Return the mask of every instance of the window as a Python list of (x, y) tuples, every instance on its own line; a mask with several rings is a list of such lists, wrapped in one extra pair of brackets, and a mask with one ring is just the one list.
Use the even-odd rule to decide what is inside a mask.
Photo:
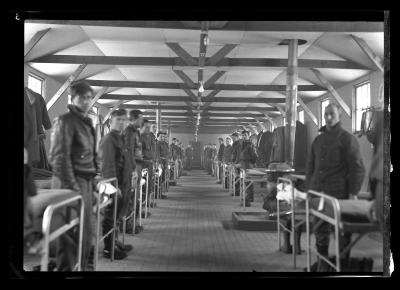
[(371, 103), (370, 92), (370, 82), (368, 81), (355, 86), (355, 107), (354, 105), (355, 111), (354, 110), (355, 116), (355, 124), (353, 124), (353, 127), (355, 132), (359, 132), (361, 128), (361, 123), (363, 110), (370, 107)]
[(28, 88), (37, 93), (43, 96), (43, 84), (44, 80), (41, 78), (35, 75), (30, 73), (29, 75), (28, 73)]
[(329, 99), (325, 99), (321, 101), (321, 119), (319, 120), (321, 120), (320, 124), (321, 122), (321, 127), (325, 125), (325, 119), (324, 117), (325, 109), (329, 104), (330, 103)]
[(304, 110), (300, 110), (299, 112), (298, 110), (298, 121), (304, 124)]
[(71, 95), (68, 94), (68, 105), (71, 105), (72, 103), (71, 99)]

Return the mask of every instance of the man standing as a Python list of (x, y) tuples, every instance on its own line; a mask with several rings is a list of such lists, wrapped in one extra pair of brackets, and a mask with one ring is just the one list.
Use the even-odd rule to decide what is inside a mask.
[(147, 168), (149, 176), (148, 177), (148, 183), (149, 181), (148, 188), (149, 192), (148, 193), (148, 197), (152, 194), (154, 190), (153, 169), (155, 158), (155, 150), (156, 150), (154, 141), (151, 130), (151, 123), (146, 119), (143, 123), (142, 134), (141, 132), (140, 140), (142, 144), (143, 162), (143, 168)]
[[(239, 163), (239, 156), (241, 143), (239, 138), (239, 134), (236, 132), (235, 132), (231, 135), (233, 140), (233, 141), (231, 157), (230, 160), (233, 165), (235, 165)], [(240, 170), (241, 169), (237, 168), (235, 170), (236, 175), (235, 180), (235, 196), (239, 196), (240, 194), (240, 186), (238, 182), (237, 183), (239, 176)]]
[[(133, 178), (136, 177), (137, 183), (135, 186), (137, 200), (132, 202), (132, 206), (136, 205), (136, 219), (139, 213), (139, 197), (138, 195), (141, 177), (142, 165), (143, 160), (142, 149), (142, 145), (140, 141), (140, 129), (143, 124), (143, 115), (142, 111), (138, 110), (131, 110), (129, 113), (129, 123), (125, 130), (123, 134), (124, 135), (125, 147), (127, 151), (133, 167)], [(132, 219), (127, 222), (127, 233), (132, 234), (131, 230), (133, 227), (133, 221)], [(144, 229), (138, 226), (135, 230), (136, 234), (137, 233)]]
[[(102, 175), (104, 179), (117, 178), (119, 189), (121, 190), (122, 196), (118, 196), (117, 201), (117, 219), (119, 219), (127, 214), (128, 204), (131, 198), (131, 181), (132, 169), (131, 162), (125, 149), (122, 134), (127, 118), (127, 112), (123, 109), (119, 109), (112, 112), (110, 118), (110, 127), (111, 131), (101, 139), (99, 147), (99, 155), (101, 162)], [(113, 216), (114, 204), (111, 204), (105, 208), (103, 223), (103, 233), (109, 232), (113, 227)], [(127, 256), (127, 252), (131, 251), (134, 248), (130, 245), (124, 245), (116, 240), (116, 246), (114, 254), (114, 258), (118, 260), (123, 259)], [(106, 258), (110, 258), (111, 254), (112, 240), (112, 236), (108, 235), (104, 240), (104, 245), (103, 256)]]
[[(223, 163), (227, 164), (231, 162), (232, 148), (232, 144), (231, 146), (232, 141), (230, 137), (226, 137), (226, 145), (224, 149), (222, 161)], [(228, 188), (228, 174), (226, 174), (225, 179), (225, 188)]]
[[(81, 194), (83, 198), (84, 204), (83, 240), (82, 251), (82, 269), (85, 271), (91, 270), (89, 260), (90, 252), (92, 244), (93, 232), (92, 224), (93, 188), (94, 178), (99, 171), (99, 166), (96, 161), (96, 144), (95, 131), (93, 127), (91, 119), (86, 115), (93, 97), (93, 91), (91, 87), (84, 82), (77, 82), (70, 85), (70, 92), (72, 105), (68, 105), (68, 112), (56, 118), (54, 124), (52, 132), (49, 158), (55, 178), (59, 179), (61, 188), (75, 191)], [(77, 253), (78, 236), (70, 231), (60, 237), (58, 244), (57, 255), (57, 267), (58, 271), (72, 271), (75, 264)]]
[[(360, 154), (358, 142), (354, 136), (342, 128), (340, 123), (341, 109), (337, 104), (331, 103), (325, 109), (324, 118), (327, 125), (318, 130), (322, 133), (314, 139), (312, 145), (311, 152), (308, 159), (306, 173), (306, 184), (307, 190), (312, 190), (319, 191), (339, 199), (348, 199), (352, 195), (357, 195), (361, 187), (365, 173), (363, 162)], [(330, 232), (330, 228), (329, 224), (324, 222), (315, 232), (317, 251), (328, 259), (328, 253)], [(351, 233), (346, 233), (340, 240), (340, 250), (344, 249), (351, 241)], [(318, 271), (328, 271), (329, 265), (321, 259), (318, 263)], [(348, 260), (350, 253), (349, 251), (344, 260), (344, 264)]]
[(186, 160), (186, 169), (190, 171), (192, 167), (193, 155), (193, 150), (191, 146), (192, 145), (188, 145), (185, 152)]
[[(156, 144), (156, 157), (159, 163), (161, 164), (162, 168), (162, 178), (161, 176), (162, 183), (164, 183), (166, 178), (166, 170), (168, 170), (168, 164), (169, 148), (168, 144), (166, 140), (167, 138), (167, 134), (163, 132), (158, 132), (158, 140)], [(166, 196), (162, 194), (161, 195), (162, 200), (163, 199), (167, 197)]]
[[(243, 141), (241, 146), (240, 147), (239, 159), (240, 165), (242, 169), (253, 169), (256, 162), (258, 157), (256, 148), (254, 144), (250, 141), (250, 132), (243, 129), (242, 133)], [(246, 207), (250, 206), (250, 203), (254, 201), (254, 193), (253, 184), (251, 184), (246, 191), (245, 201), (245, 205)], [(250, 182), (246, 182), (245, 186), (247, 186), (251, 183)]]
[(221, 137), (219, 138), (218, 138), (220, 146), (219, 147), (217, 157), (218, 162), (218, 166), (217, 170), (219, 170), (220, 175), (219, 173), (220, 178), (217, 182), (217, 184), (221, 184), (222, 182), (222, 161), (224, 152), (225, 144), (224, 146), (224, 141), (222, 137)]

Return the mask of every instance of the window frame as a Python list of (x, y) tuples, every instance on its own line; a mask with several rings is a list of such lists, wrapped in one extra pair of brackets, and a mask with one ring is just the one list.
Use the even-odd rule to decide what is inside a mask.
[(330, 98), (328, 97), (321, 99), (320, 104), (320, 118), (319, 122), (320, 126), (321, 127), (325, 125), (323, 122), (324, 122), (324, 111), (323, 104), (324, 102), (328, 102), (329, 105), (330, 101)]
[(370, 79), (368, 79), (354, 85), (353, 88), (353, 94), (352, 103), (353, 107), (352, 112), (352, 130), (353, 134), (357, 134), (361, 131), (357, 129), (357, 89), (362, 86), (369, 84), (369, 108), (371, 105), (371, 83)]
[(31, 77), (41, 82), (41, 90), (40, 94), (45, 100), (46, 98), (46, 97), (44, 93), (45, 89), (45, 78), (42, 77), (32, 72), (28, 72), (28, 89), (29, 87), (29, 77)]

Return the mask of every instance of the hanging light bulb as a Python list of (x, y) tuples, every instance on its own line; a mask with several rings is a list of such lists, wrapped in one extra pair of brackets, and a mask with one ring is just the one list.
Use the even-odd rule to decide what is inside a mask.
[(198, 90), (201, 94), (202, 93), (204, 92), (203, 82), (200, 82), (200, 86)]

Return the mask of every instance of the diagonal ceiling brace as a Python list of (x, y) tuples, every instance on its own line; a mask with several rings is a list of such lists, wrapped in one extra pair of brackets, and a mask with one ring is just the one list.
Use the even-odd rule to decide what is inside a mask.
[(311, 69), (311, 70), (324, 85), (339, 104), (348, 116), (351, 118), (351, 110), (344, 100), (342, 99), (338, 93), (325, 77), (323, 76), (319, 70), (315, 69)]
[(75, 71), (66, 81), (47, 103), (46, 106), (48, 111), (50, 109), (59, 98), (66, 90), (71, 84), (71, 83), (77, 79), (77, 78), (81, 73), (87, 65), (85, 64), (81, 64)]
[(35, 33), (35, 34), (25, 47), (24, 56), (24, 61), (27, 62), (29, 54), (31, 51), (44, 36), (47, 33), (52, 29), (50, 28), (46, 28), (48, 29), (41, 30)]
[(368, 57), (382, 73), (384, 71), (383, 60), (378, 56), (377, 56), (367, 43), (361, 38), (358, 37), (354, 35), (351, 35), (352, 38), (358, 45)]

